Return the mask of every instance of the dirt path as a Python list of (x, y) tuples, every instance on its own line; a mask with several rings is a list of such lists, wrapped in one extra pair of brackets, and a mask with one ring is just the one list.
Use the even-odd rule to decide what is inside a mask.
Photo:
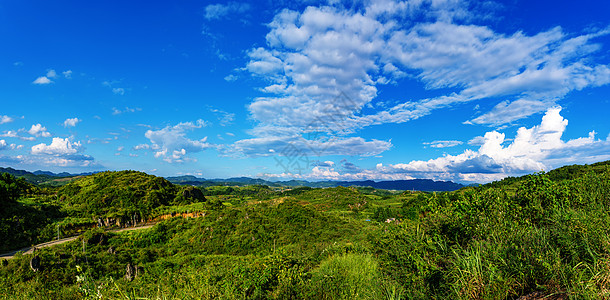
[[(21, 249), (6, 253), (0, 255), (0, 259), (11, 259), (19, 252), (23, 252), (23, 254), (28, 254), (32, 253), (35, 248), (38, 249), (52, 246), (62, 244), (76, 239), (81, 235), (51, 241), (43, 243), (30, 247), (26, 247)], [(156, 224), (150, 224), (142, 226), (135, 227), (121, 228), (119, 229), (107, 230), (109, 232), (119, 232), (137, 230), (150, 228)]]

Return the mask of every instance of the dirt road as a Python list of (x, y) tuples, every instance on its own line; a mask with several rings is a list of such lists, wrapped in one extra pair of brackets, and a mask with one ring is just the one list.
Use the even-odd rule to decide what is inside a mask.
[[(47, 242), (43, 243), (30, 247), (28, 247), (10, 252), (2, 254), (0, 254), (0, 259), (11, 259), (19, 252), (23, 252), (23, 254), (27, 254), (32, 253), (35, 248), (38, 249), (52, 246), (62, 244), (76, 239), (81, 235), (75, 236)], [(121, 229), (106, 230), (109, 232), (119, 232), (135, 230), (146, 229), (151, 227), (156, 224), (150, 224), (148, 225), (140, 226), (136, 227), (120, 228)]]

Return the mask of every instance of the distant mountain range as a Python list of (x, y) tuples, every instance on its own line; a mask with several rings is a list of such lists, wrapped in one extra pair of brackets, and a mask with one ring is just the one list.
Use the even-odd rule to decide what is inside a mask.
[[(351, 186), (370, 187), (378, 189), (395, 190), (438, 191), (453, 191), (464, 187), (464, 185), (448, 181), (435, 181), (428, 179), (398, 180), (392, 181), (374, 181), (370, 180), (362, 181), (317, 181), (313, 182), (300, 180), (278, 181), (270, 181), (258, 178), (242, 177), (237, 177), (225, 179), (208, 179), (185, 175), (186, 176), (166, 177), (167, 180), (175, 184), (186, 185), (191, 185), (203, 187), (217, 185), (236, 185), (240, 186), (249, 185), (264, 185), (277, 187), (284, 186), (294, 187), (305, 186), (315, 188), (333, 187), (342, 186)], [(0, 173), (8, 173), (17, 177), (22, 177), (31, 183), (38, 184), (48, 182), (60, 178), (91, 175), (95, 173), (87, 173), (73, 174), (65, 172), (59, 173), (38, 170), (34, 172), (30, 172), (23, 170), (18, 170), (11, 168), (4, 168), (0, 167)]]
[(439, 191), (453, 191), (464, 187), (464, 185), (448, 181), (436, 181), (428, 179), (399, 180), (389, 181), (374, 181), (370, 180), (362, 181), (323, 181), (313, 182), (300, 180), (280, 181), (269, 181), (262, 179), (244, 177), (240, 177), (224, 179), (212, 179), (198, 178), (194, 176), (179, 176), (177, 177), (166, 177), (167, 180), (175, 184), (202, 186), (209, 186), (221, 184), (228, 185), (250, 185), (287, 186), (295, 187), (300, 186), (306, 186), (315, 188), (345, 186), (353, 186), (370, 187), (378, 189), (395, 190)]
[(65, 172), (59, 173), (55, 173), (47, 171), (43, 171), (39, 170), (32, 172), (21, 170), (14, 169), (10, 167), (6, 168), (0, 167), (0, 173), (8, 173), (16, 177), (22, 177), (27, 181), (31, 183), (38, 184), (49, 181), (55, 179), (68, 177), (83, 176), (94, 174), (91, 172), (87, 173), (73, 174)]

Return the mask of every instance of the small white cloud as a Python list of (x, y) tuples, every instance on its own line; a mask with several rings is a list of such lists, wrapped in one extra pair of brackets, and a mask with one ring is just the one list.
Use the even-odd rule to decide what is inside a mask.
[(4, 115), (3, 115), (1, 116), (0, 117), (0, 124), (2, 124), (9, 123), (14, 121), (14, 119), (8, 116)]
[(35, 124), (31, 126), (31, 127), (28, 131), (29, 134), (33, 136), (40, 137), (49, 137), (52, 135), (46, 130), (48, 129), (40, 124)]
[(112, 109), (112, 113), (113, 115), (117, 115), (125, 113), (131, 113), (139, 111), (143, 110), (140, 108), (132, 108), (126, 107), (122, 110), (116, 109), (118, 108), (113, 107)]
[(119, 146), (118, 148), (117, 146), (117, 151), (120, 152), (124, 150), (124, 146)]
[(123, 88), (112, 88), (112, 92), (115, 94), (120, 95), (124, 95), (125, 93), (125, 89)]
[(70, 70), (69, 70), (62, 72), (62, 73), (66, 79), (71, 79), (72, 77), (72, 73), (74, 73)]
[(209, 5), (205, 7), (205, 13), (204, 17), (208, 20), (213, 20), (220, 19), (231, 14), (236, 13), (244, 13), (250, 9), (250, 4), (246, 3), (230, 2), (226, 4), (217, 4)]
[(69, 118), (65, 120), (63, 124), (64, 127), (75, 127), (78, 123), (83, 121), (77, 118)]
[(440, 141), (426, 142), (422, 144), (424, 144), (434, 148), (443, 148), (454, 147), (462, 144), (464, 142), (453, 140), (448, 140), (446, 141)]
[(148, 144), (140, 144), (135, 146), (134, 145), (133, 150), (141, 150), (150, 149), (150, 145)]
[(47, 84), (54, 83), (48, 77), (44, 76), (41, 76), (39, 77), (33, 81), (33, 84), (41, 85), (45, 85)]
[(224, 79), (225, 81), (232, 82), (237, 80), (239, 78), (235, 75), (231, 74), (224, 77)]
[(56, 78), (57, 76), (57, 74), (55, 70), (51, 69), (48, 71), (47, 72), (46, 77), (51, 78)]

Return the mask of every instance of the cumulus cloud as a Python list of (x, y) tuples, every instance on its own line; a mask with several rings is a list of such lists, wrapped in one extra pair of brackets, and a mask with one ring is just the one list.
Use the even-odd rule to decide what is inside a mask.
[(69, 70), (62, 72), (62, 73), (66, 79), (70, 79), (73, 77), (71, 77), (73, 72), (70, 70)]
[(250, 4), (246, 3), (230, 2), (226, 4), (215, 4), (209, 5), (205, 7), (205, 12), (204, 17), (208, 20), (215, 20), (223, 18), (231, 14), (238, 13), (244, 13), (250, 9)]
[(5, 115), (1, 115), (0, 118), (0, 124), (2, 124), (9, 123), (14, 121), (14, 119), (10, 117)]
[(78, 123), (83, 121), (77, 118), (69, 118), (65, 120), (63, 124), (64, 127), (75, 127)]
[[(307, 126), (328, 115), (326, 111), (333, 110), (342, 119), (340, 132), (335, 128), (328, 129), (340, 135), (354, 134), (364, 127), (381, 124), (407, 122), (430, 114), (436, 110), (474, 101), (489, 101), (497, 105), (490, 112), (483, 111), (465, 123), (471, 124), (499, 126), (548, 110), (571, 91), (610, 84), (610, 66), (596, 63), (596, 53), (601, 48), (594, 43), (595, 39), (610, 33), (610, 27), (584, 34), (566, 33), (560, 26), (532, 34), (521, 32), (501, 33), (488, 26), (477, 24), (480, 12), (466, 11), (470, 6), (459, 0), (421, 1), (402, 1), (378, 0), (365, 2), (363, 9), (349, 10), (341, 5), (310, 6), (301, 11), (282, 9), (270, 23), (265, 46), (250, 49), (244, 70), (268, 83), (259, 89), (266, 94), (253, 100), (248, 106), (251, 117), (258, 123), (250, 133), (256, 137), (301, 135), (307, 132)], [(395, 105), (365, 114), (362, 109), (378, 97), (378, 87), (399, 81), (406, 77), (419, 81), (426, 89), (442, 91), (439, 97), (407, 100), (411, 96), (405, 93), (404, 100)]]
[(475, 182), (482, 183), (500, 179), (508, 175), (515, 176), (541, 171), (547, 171), (556, 167), (571, 163), (590, 163), (610, 159), (610, 136), (604, 140), (596, 139), (594, 130), (588, 136), (566, 141), (562, 140), (562, 136), (568, 124), (567, 120), (560, 115), (561, 107), (552, 107), (546, 111), (540, 124), (530, 128), (520, 127), (511, 143), (507, 142), (505, 134), (497, 131), (489, 131), (482, 137), (475, 138), (476, 142), (470, 143), (481, 145), (477, 150), (469, 149), (458, 155), (446, 155), (425, 161), (417, 160), (406, 163), (399, 163), (386, 165), (378, 164), (374, 169), (364, 169), (357, 172), (340, 171), (330, 166), (317, 165), (307, 174), (286, 173), (273, 175), (267, 174), (261, 174), (268, 177), (289, 177), (309, 179), (358, 180), (364, 179), (381, 180), (389, 180), (423, 178), (429, 178), (437, 180), (450, 180), (460, 182)]
[(31, 127), (28, 131), (29, 134), (36, 137), (49, 137), (52, 135), (46, 130), (48, 129), (40, 124), (35, 124), (31, 126)]
[(80, 154), (82, 147), (80, 142), (71, 142), (69, 138), (62, 139), (62, 138), (55, 137), (49, 145), (42, 143), (31, 147), (31, 154), (35, 155), (41, 162), (48, 165), (61, 166), (78, 166), (82, 167), (87, 166), (92, 166), (94, 163), (94, 159), (88, 155)]
[(54, 137), (50, 146), (43, 143), (36, 145), (31, 148), (31, 153), (37, 155), (41, 154), (54, 155), (69, 155), (77, 153), (81, 146), (80, 142), (71, 143), (68, 138), (62, 139), (63, 138)]
[[(195, 122), (185, 122), (172, 126), (168, 126), (159, 130), (147, 130), (144, 136), (149, 139), (151, 143), (149, 148), (153, 150), (155, 158), (160, 158), (169, 163), (179, 163), (195, 160), (186, 156), (189, 153), (199, 152), (213, 146), (206, 142), (207, 137), (197, 140), (192, 140), (186, 137), (186, 132), (206, 126), (206, 122), (200, 119)], [(144, 149), (148, 147), (140, 145), (133, 149)]]

